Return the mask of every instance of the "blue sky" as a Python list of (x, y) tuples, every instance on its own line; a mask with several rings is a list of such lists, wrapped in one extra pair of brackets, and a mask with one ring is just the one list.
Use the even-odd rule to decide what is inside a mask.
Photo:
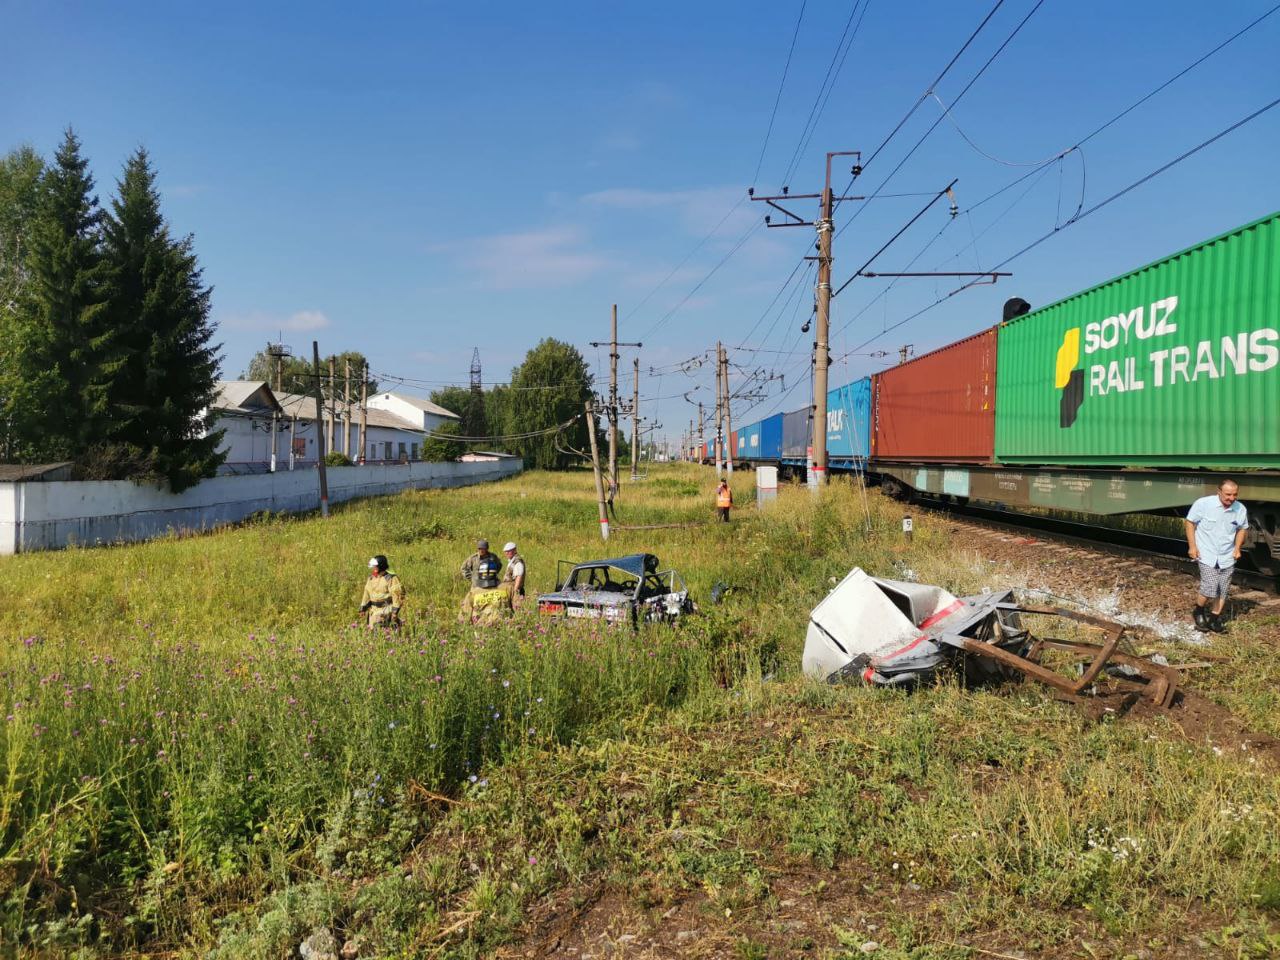
[[(410, 393), (466, 380), (473, 347), (479, 346), (486, 381), (501, 381), (543, 335), (577, 344), (598, 374), (607, 374), (607, 354), (586, 344), (607, 338), (610, 304), (619, 304), (622, 340), (641, 340), (643, 411), (675, 439), (692, 415), (682, 395), (713, 402), (711, 366), (678, 368), (722, 339), (733, 348), (735, 389), (749, 372), (778, 375), (737, 405), (747, 419), (807, 403), (809, 336), (799, 330), (812, 305), (812, 280), (802, 271), (783, 285), (814, 240), (809, 229), (763, 229), (761, 204), (739, 202), (753, 179), (801, 2), (774, 3), (515, 4), (263, 5), (0, 3), (1, 150), (27, 142), (48, 155), (68, 124), (81, 136), (105, 201), (129, 151), (145, 144), (158, 167), (166, 214), (177, 231), (191, 233), (213, 295), (226, 376), (237, 376), (255, 350), (279, 332), (299, 352), (363, 349), (377, 373), (407, 378)], [(1006, 0), (935, 91), (952, 111), (887, 183), (885, 179), (943, 111), (929, 98), (869, 165), (856, 186), (861, 194), (934, 192), (956, 177), (957, 219), (939, 202), (870, 269), (985, 270), (1069, 218), (1083, 197), (1085, 209), (1280, 96), (1279, 12), (1084, 146), (985, 204), (982, 199), (1075, 142), (1273, 6), (1271, 0), (1225, 4), (1046, 0), (958, 103), (959, 92), (1033, 8), (1036, 0)], [(1275, 162), (1280, 135), (1279, 107), (1012, 262), (1013, 278), (967, 291), (894, 330), (883, 332), (957, 286), (953, 280), (856, 280), (832, 305), (833, 384), (883, 368), (906, 342), (921, 353), (994, 323), (1009, 295), (1040, 305), (1280, 208)], [(995, 3), (858, 1), (855, 34), (809, 137), (803, 134), (855, 3), (808, 0), (756, 187), (771, 194), (787, 181), (793, 193), (819, 190), (825, 150), (876, 149)], [(839, 284), (921, 208), (926, 197), (888, 197), (838, 210), (834, 280)], [(632, 353), (625, 354), (623, 384), (630, 393)]]

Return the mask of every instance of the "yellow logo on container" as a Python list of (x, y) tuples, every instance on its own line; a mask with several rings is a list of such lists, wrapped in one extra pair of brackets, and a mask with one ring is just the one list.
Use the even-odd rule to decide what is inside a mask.
[(1081, 329), (1077, 327), (1065, 331), (1062, 343), (1057, 351), (1054, 380), (1056, 389), (1062, 391), (1060, 402), (1060, 428), (1070, 428), (1074, 423), (1080, 406), (1084, 398), (1084, 371), (1080, 364), (1081, 355), (1080, 351)]

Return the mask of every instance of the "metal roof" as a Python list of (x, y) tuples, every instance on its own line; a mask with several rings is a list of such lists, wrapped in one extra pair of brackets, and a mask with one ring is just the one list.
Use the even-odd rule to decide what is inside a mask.
[[(420, 435), (424, 433), (421, 426), (384, 409), (367, 407), (367, 426), (402, 430)], [(299, 420), (315, 421), (315, 397), (311, 396), (285, 393), (278, 396), (285, 415), (291, 417), (296, 416)], [(358, 404), (350, 404), (349, 408), (351, 423), (356, 426), (361, 422), (361, 411)], [(343, 412), (348, 410), (348, 405), (339, 402), (331, 406), (336, 407), (336, 415), (341, 420)], [(326, 416), (330, 405), (325, 403)]]
[(279, 408), (276, 398), (266, 381), (231, 380), (219, 380), (217, 384), (217, 394), (212, 405), (214, 409), (233, 410), (242, 410), (250, 412), (267, 411)]
[(385, 392), (377, 396), (397, 399), (425, 412), (452, 419), (461, 420), (460, 416), (424, 398), (391, 392)]
[(49, 464), (0, 464), (0, 482), (5, 482), (70, 480), (73, 465), (71, 461)]

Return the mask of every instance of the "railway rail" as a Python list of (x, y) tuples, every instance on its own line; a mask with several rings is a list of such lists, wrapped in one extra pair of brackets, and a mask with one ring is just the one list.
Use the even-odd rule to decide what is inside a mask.
[[(1140, 561), (1156, 568), (1184, 575), (1190, 580), (1195, 576), (1195, 568), (1186, 555), (1186, 540), (1105, 527), (1057, 518), (1021, 513), (970, 503), (961, 504), (922, 496), (913, 501), (929, 510), (987, 528), (1025, 535), (1033, 533), (1040, 539), (1052, 539), (1062, 543), (1101, 551)], [(1233, 586), (1273, 595), (1280, 594), (1280, 577), (1241, 566), (1234, 575)]]

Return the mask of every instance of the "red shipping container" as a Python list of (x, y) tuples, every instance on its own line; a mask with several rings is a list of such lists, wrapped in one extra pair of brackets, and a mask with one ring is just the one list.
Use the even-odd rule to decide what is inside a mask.
[(734, 430), (730, 432), (729, 446), (727, 452), (727, 459), (732, 460), (736, 459), (739, 453), (738, 435), (738, 431)]
[(994, 459), (994, 420), (997, 331), (994, 327), (873, 376), (874, 425), (871, 457), (885, 460), (932, 462), (988, 462)]

